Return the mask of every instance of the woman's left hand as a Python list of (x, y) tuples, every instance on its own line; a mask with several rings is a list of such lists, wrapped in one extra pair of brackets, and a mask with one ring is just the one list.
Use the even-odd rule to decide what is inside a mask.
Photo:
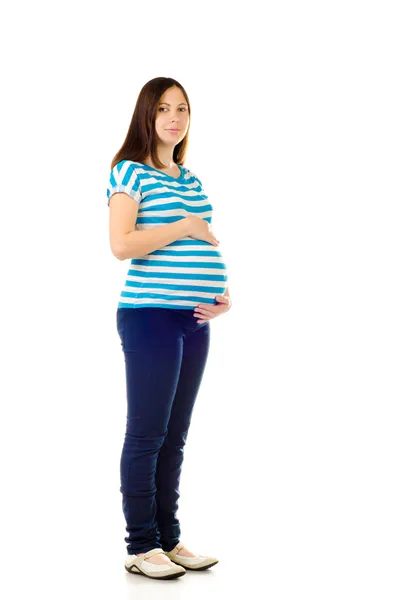
[(218, 295), (214, 298), (218, 301), (215, 305), (203, 304), (199, 304), (194, 310), (194, 317), (199, 317), (202, 319), (197, 321), (197, 323), (202, 323), (214, 318), (219, 315), (226, 312), (230, 309), (232, 303), (230, 297), (222, 295)]

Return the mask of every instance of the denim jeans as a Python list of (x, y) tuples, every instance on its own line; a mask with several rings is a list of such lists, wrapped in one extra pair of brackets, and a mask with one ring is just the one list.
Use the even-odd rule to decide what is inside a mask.
[(122, 503), (128, 536), (124, 538), (128, 554), (144, 553), (153, 548), (161, 548), (169, 552), (180, 540), (180, 525), (177, 515), (180, 478), (185, 445), (195, 402), (204, 372), (210, 346), (210, 322), (196, 323), (200, 317), (193, 317), (193, 309), (171, 309), (159, 307), (117, 308), (117, 327), (125, 360), (127, 408), (126, 430), (120, 463)]

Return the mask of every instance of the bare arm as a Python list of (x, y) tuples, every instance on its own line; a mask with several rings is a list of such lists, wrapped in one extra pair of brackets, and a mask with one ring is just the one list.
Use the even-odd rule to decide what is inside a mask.
[(189, 236), (190, 231), (188, 218), (184, 218), (175, 222), (153, 228), (149, 230), (134, 230), (128, 233), (124, 234), (117, 257), (122, 260), (144, 256), (173, 242), (181, 238)]
[(138, 209), (138, 203), (124, 192), (119, 192), (112, 195), (109, 201), (110, 214), (109, 223), (109, 228), (110, 244), (113, 255), (122, 260), (144, 256), (177, 240), (191, 235), (191, 220), (189, 216), (172, 223), (160, 226), (147, 230), (136, 230), (136, 224)]

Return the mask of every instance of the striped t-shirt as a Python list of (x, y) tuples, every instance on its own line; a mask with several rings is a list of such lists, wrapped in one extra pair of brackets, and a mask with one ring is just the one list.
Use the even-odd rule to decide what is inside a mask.
[[(184, 237), (166, 246), (138, 258), (131, 258), (126, 280), (119, 299), (118, 308), (158, 307), (176, 309), (193, 309), (200, 303), (216, 304), (215, 296), (224, 294), (227, 288), (228, 277), (225, 263), (219, 249), (207, 241)], [(107, 206), (113, 193), (124, 192), (139, 204), (136, 223), (136, 230), (147, 230), (180, 220), (189, 215), (198, 216), (211, 223), (213, 208), (204, 192), (201, 182), (191, 171), (182, 165), (178, 165), (181, 172), (180, 177), (174, 177), (143, 163), (129, 160), (121, 160), (111, 171), (107, 192)]]

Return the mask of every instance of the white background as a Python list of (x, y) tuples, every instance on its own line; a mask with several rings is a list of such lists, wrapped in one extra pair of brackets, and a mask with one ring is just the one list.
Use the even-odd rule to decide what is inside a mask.
[[(8, 587), (6, 598), (119, 598), (216, 598), (251, 593), (251, 598), (323, 600), (396, 599), (397, 520), (396, 457), (397, 344), (396, 241), (396, 22), (393, 2), (325, 2), (70, 2), (66, 3), (22, 2), (11, 5), (2, 13), (2, 91), (1, 345), (2, 567), (1, 586)], [(189, 573), (175, 581), (156, 582), (124, 571), (125, 533), (119, 486), (119, 464), (126, 418), (124, 361), (116, 326), (116, 308), (129, 263), (119, 261), (110, 253), (106, 191), (111, 160), (124, 140), (139, 91), (148, 80), (160, 76), (174, 77), (186, 88), (191, 104), (190, 148), (185, 165), (199, 176), (213, 206), (213, 228), (228, 267), (232, 310), (211, 322), (211, 349), (185, 450), (179, 514), (183, 541), (192, 551), (218, 556), (219, 564), (205, 573)]]

